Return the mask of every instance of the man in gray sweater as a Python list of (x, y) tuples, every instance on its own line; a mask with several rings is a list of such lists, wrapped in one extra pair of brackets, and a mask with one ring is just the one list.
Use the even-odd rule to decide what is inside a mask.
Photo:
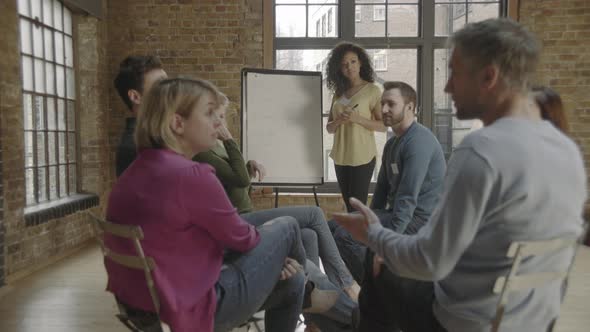
[[(407, 83), (395, 81), (383, 83), (384, 91), (381, 99), (384, 125), (393, 129), (395, 136), (388, 140), (384, 148), (381, 166), (371, 205), (371, 209), (377, 214), (383, 226), (399, 233), (413, 234), (425, 224), (437, 203), (442, 191), (443, 181), (446, 168), (446, 163), (441, 146), (432, 131), (415, 121), (416, 100), (417, 96), (415, 90)], [(354, 278), (361, 284), (364, 278), (364, 263), (367, 247), (353, 239), (347, 231), (333, 222), (329, 223), (340, 253)]]
[[(468, 135), (453, 153), (449, 163), (442, 197), (428, 223), (414, 235), (402, 235), (382, 227), (374, 213), (358, 201), (351, 202), (361, 214), (337, 214), (334, 218), (358, 240), (366, 244), (381, 257), (392, 272), (403, 277), (415, 279), (378, 294), (361, 289), (359, 331), (489, 331), (499, 297), (492, 292), (495, 279), (508, 274), (512, 262), (506, 255), (510, 242), (522, 240), (544, 240), (563, 237), (575, 238), (581, 233), (583, 205), (586, 199), (586, 177), (580, 152), (576, 144), (548, 122), (541, 120), (539, 112), (529, 100), (528, 87), (539, 57), (540, 47), (533, 35), (517, 23), (507, 19), (492, 19), (467, 25), (450, 38), (450, 45), (453, 49), (449, 66), (452, 72), (445, 89), (453, 98), (459, 119), (481, 119), (485, 127)], [(548, 326), (558, 315), (563, 291), (560, 282), (553, 282), (533, 289), (510, 293), (501, 327), (503, 331), (546, 331)], [(519, 269), (530, 272), (546, 272), (564, 270), (571, 262), (574, 249), (564, 249), (557, 253), (524, 260)], [(378, 280), (381, 272), (378, 264), (370, 269)], [(382, 307), (383, 300), (398, 304)], [(429, 290), (425, 284), (434, 285)]]

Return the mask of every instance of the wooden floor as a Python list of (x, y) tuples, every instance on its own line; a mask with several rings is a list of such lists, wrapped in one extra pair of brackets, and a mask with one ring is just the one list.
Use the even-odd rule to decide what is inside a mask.
[[(110, 332), (127, 331), (114, 317), (116, 310), (112, 296), (105, 291), (106, 277), (102, 262), (102, 257), (98, 248), (90, 245), (74, 255), (59, 262), (44, 270), (10, 285), (4, 292), (0, 300), (0, 331), (5, 332)], [(590, 324), (590, 248), (580, 248), (572, 274), (570, 286), (562, 312), (555, 331), (560, 332), (588, 331)]]

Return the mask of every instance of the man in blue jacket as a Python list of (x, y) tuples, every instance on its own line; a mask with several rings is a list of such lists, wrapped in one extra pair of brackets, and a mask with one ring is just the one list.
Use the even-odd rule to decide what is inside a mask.
[[(385, 144), (381, 165), (375, 190), (370, 207), (378, 216), (383, 226), (398, 233), (413, 234), (425, 224), (437, 203), (441, 192), (446, 166), (444, 155), (440, 144), (431, 131), (416, 121), (415, 115), (417, 98), (415, 90), (406, 82), (384, 82), (384, 91), (381, 99), (384, 125), (392, 128), (395, 135)], [(365, 259), (366, 247), (353, 239), (347, 231), (333, 222), (329, 223), (342, 257), (353, 276), (361, 284), (363, 277), (363, 263)]]

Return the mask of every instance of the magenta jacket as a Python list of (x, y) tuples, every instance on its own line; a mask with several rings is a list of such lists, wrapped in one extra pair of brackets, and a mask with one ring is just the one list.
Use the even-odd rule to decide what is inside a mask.
[[(216, 306), (216, 294), (214, 286), (220, 275), (224, 248), (244, 252), (258, 245), (259, 235), (255, 228), (241, 219), (227, 197), (212, 168), (207, 165), (194, 162), (172, 151), (163, 149), (141, 150), (137, 158), (119, 178), (109, 197), (106, 219), (115, 223), (141, 226), (144, 233), (142, 244), (145, 254), (154, 258), (157, 266), (153, 273), (161, 304), (161, 317), (175, 332), (194, 331), (212, 331)], [(105, 265), (109, 276), (107, 288), (126, 304), (145, 310), (155, 311), (147, 288), (143, 271), (127, 269), (105, 258)], [(105, 240), (107, 246), (131, 254), (135, 253), (131, 241), (106, 235)]]

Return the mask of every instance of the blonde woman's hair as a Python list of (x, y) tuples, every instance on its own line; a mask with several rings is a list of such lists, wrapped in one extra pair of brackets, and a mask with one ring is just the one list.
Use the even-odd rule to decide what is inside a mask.
[(214, 85), (207, 81), (199, 79), (183, 78), (173, 78), (159, 81), (153, 86), (143, 100), (138, 114), (135, 135), (136, 146), (138, 150), (149, 148), (167, 148), (182, 154), (177, 138), (170, 127), (174, 114), (177, 114), (185, 118), (188, 118), (195, 106), (204, 95), (209, 93), (218, 104), (220, 91)]

